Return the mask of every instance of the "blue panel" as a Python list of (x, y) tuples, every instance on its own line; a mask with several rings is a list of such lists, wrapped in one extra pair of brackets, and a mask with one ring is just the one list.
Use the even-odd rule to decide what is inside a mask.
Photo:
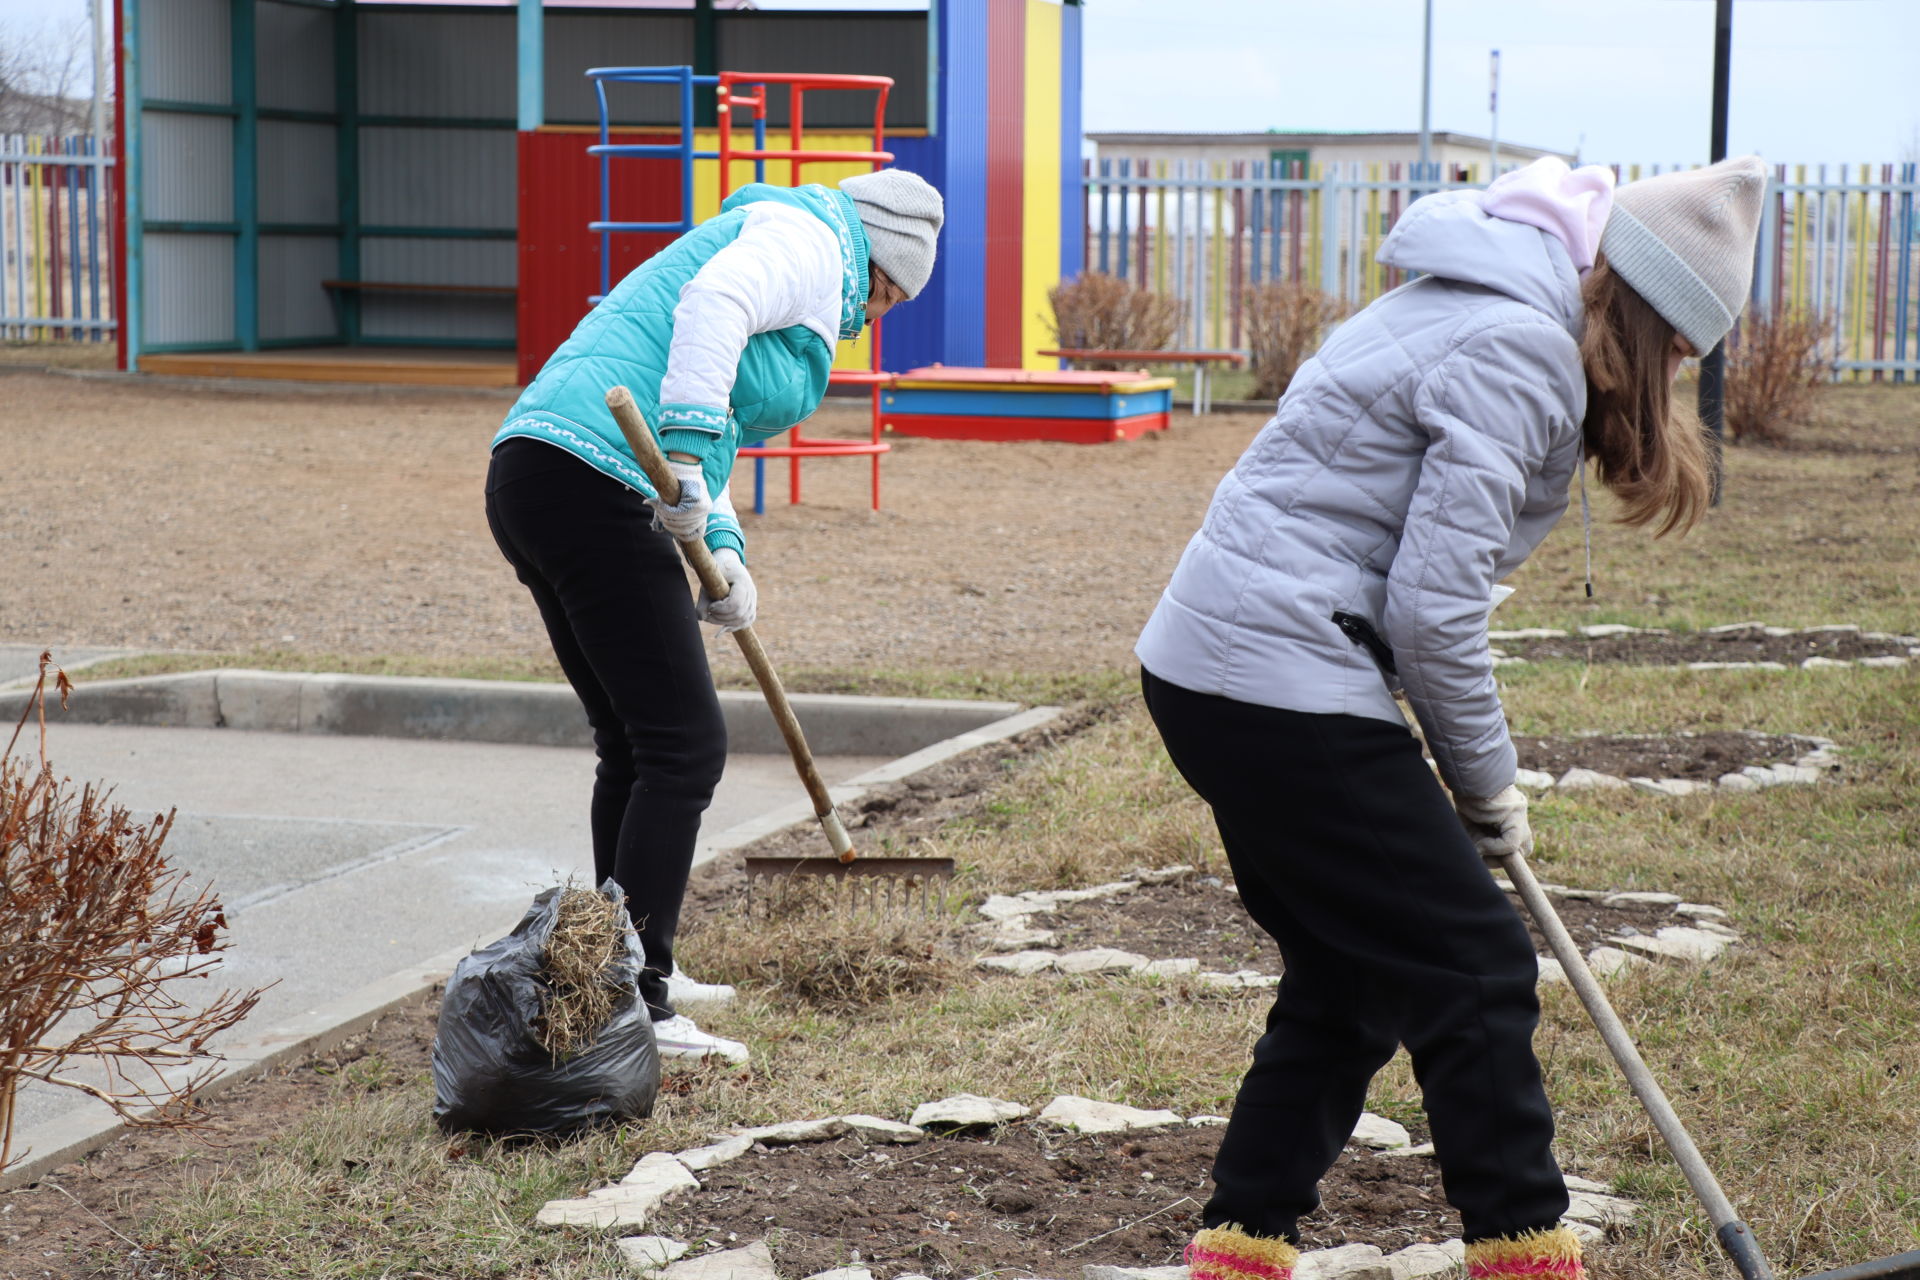
[(1171, 389), (1112, 395), (1102, 393), (993, 391), (900, 388), (883, 395), (884, 406), (900, 414), (1095, 419), (1117, 419), (1145, 413), (1166, 412), (1171, 409)]
[(938, 0), (940, 84), (938, 133), (945, 149), (946, 226), (942, 236), (945, 273), (942, 364), (980, 366), (985, 358), (986, 217), (988, 133), (989, 6), (987, 0)]
[[(899, 371), (939, 363), (961, 363), (946, 356), (944, 341), (947, 280), (953, 268), (949, 253), (949, 232), (942, 232), (935, 269), (921, 296), (894, 309), (885, 320), (882, 347), (883, 363), (888, 370)], [(944, 193), (948, 185), (945, 174), (944, 138), (938, 136), (887, 138), (887, 148), (895, 153), (897, 167), (918, 174)], [(953, 200), (947, 195), (948, 228), (952, 227)]]
[(1082, 27), (1084, 10), (1080, 4), (1070, 2), (1063, 6), (1061, 33), (1061, 236), (1059, 269), (1062, 280), (1075, 277), (1084, 269), (1087, 196), (1082, 184), (1081, 172), (1083, 75), (1082, 70)]

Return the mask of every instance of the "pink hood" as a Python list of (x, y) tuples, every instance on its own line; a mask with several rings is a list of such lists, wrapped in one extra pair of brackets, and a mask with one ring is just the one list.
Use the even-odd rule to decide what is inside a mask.
[(1558, 157), (1546, 157), (1499, 177), (1485, 191), (1480, 202), (1485, 213), (1494, 218), (1525, 224), (1552, 235), (1566, 248), (1577, 271), (1583, 275), (1591, 269), (1612, 204), (1615, 179), (1610, 168), (1594, 165), (1572, 169)]

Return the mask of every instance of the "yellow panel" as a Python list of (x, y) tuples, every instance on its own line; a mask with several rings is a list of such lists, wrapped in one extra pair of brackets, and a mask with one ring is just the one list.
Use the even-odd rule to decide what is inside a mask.
[(1060, 280), (1061, 184), (1062, 7), (1046, 0), (1028, 0), (1026, 20), (1024, 89), (1023, 212), (1021, 350), (1023, 367), (1036, 370), (1058, 368), (1057, 360), (1037, 356), (1037, 350), (1055, 345), (1054, 335), (1046, 320), (1051, 313), (1047, 294)]
[[(703, 222), (719, 213), (719, 161), (710, 159), (696, 161), (694, 183), (694, 221)], [(871, 132), (833, 132), (808, 130), (803, 135), (802, 150), (866, 151), (872, 148)], [(871, 171), (872, 165), (858, 162), (836, 162), (804, 165), (799, 173), (803, 182), (834, 186), (844, 178)], [(836, 352), (835, 369), (866, 369), (870, 367), (870, 343), (864, 330), (860, 338), (850, 343), (841, 343)], [(782, 160), (766, 162), (767, 181), (774, 186), (790, 186), (790, 165)], [(732, 167), (732, 190), (755, 181), (753, 161), (734, 161)], [(718, 129), (696, 130), (695, 150), (712, 152), (718, 148)], [(784, 129), (768, 129), (768, 149), (786, 149), (790, 137)], [(752, 147), (751, 126), (733, 131), (735, 145)]]

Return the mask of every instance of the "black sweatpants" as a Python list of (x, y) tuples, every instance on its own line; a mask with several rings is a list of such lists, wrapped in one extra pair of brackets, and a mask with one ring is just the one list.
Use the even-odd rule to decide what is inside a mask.
[(1297, 1220), (1320, 1203), (1316, 1185), (1338, 1156), (1362, 1110), (1369, 1081), (1401, 1044), (1407, 1045), (1432, 1131), (1446, 1195), (1462, 1216), (1467, 1241), (1552, 1227), (1569, 1205), (1564, 1181), (1550, 1150), (1554, 1127), (1531, 1042), (1538, 1019), (1537, 960), (1523, 923), (1493, 882), (1406, 726), (1355, 716), (1292, 712), (1196, 693), (1143, 672), (1145, 701), (1178, 770), (1212, 808), (1243, 904), (1283, 951), (1284, 974), (1223, 1137), (1214, 1170), (1216, 1190), (1202, 1214), (1207, 1227), (1235, 1223), (1257, 1234), (1297, 1239)]
[(673, 965), (673, 943), (702, 814), (710, 803), (725, 763), (726, 732), (679, 552), (668, 534), (651, 530), (652, 510), (641, 496), (555, 445), (517, 437), (494, 449), (486, 485), (486, 512), (495, 541), (535, 599), (560, 666), (585, 707), (598, 758), (590, 809), (596, 884), (611, 876), (623, 888), (645, 952), (640, 988), (656, 1020), (673, 1015), (665, 984)]

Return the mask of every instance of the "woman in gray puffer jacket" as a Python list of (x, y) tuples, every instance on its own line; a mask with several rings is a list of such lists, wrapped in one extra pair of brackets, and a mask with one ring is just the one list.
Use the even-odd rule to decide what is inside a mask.
[[(1213, 809), (1244, 906), (1281, 946), (1286, 971), (1215, 1161), (1216, 1188), (1188, 1257), (1197, 1280), (1287, 1280), (1300, 1218), (1358, 1119), (1370, 1078), (1404, 1042), (1420, 1082), (1448, 1197), (1462, 1215), (1470, 1274), (1580, 1276), (1579, 1244), (1558, 1222), (1569, 1201), (1550, 1147), (1554, 1127), (1530, 1041), (1538, 1018), (1536, 959), (1526, 929), (1482, 864), (1532, 844), (1514, 752), (1496, 690), (1486, 632), (1493, 587), (1530, 554), (1560, 517), (1585, 456), (1623, 503), (1625, 521), (1667, 532), (1692, 525), (1708, 502), (1706, 455), (1698, 425), (1671, 413), (1670, 385), (1683, 357), (1711, 349), (1732, 326), (1748, 292), (1765, 175), (1753, 157), (1613, 188), (1611, 171), (1542, 160), (1479, 190), (1440, 193), (1415, 202), (1380, 249), (1380, 261), (1421, 275), (1345, 322), (1298, 372), (1274, 415), (1222, 483), (1138, 643), (1146, 702), (1176, 766)], [(1440, 778), (1429, 769), (1394, 697), (1399, 691), (1417, 715)]]

